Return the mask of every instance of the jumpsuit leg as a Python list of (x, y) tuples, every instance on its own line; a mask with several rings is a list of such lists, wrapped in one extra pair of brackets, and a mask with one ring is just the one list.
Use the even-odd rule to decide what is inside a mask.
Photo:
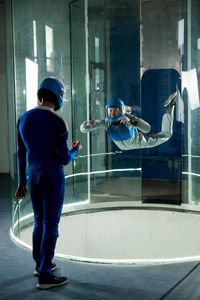
[(34, 226), (32, 238), (33, 252), (33, 259), (35, 260), (36, 264), (36, 268), (37, 270), (40, 265), (40, 250), (42, 238), (43, 230), (43, 197), (42, 192), (35, 180), (34, 178), (34, 174), (31, 174), (31, 172), (29, 172), (29, 188), (32, 201), (32, 205), (34, 213)]
[(41, 183), (43, 190), (43, 208), (44, 212), (43, 229), (43, 233), (40, 252), (41, 256), (41, 262), (40, 266), (38, 270), (40, 272), (41, 276), (47, 273), (51, 273), (52, 260), (54, 256), (55, 246), (56, 248), (56, 242), (59, 235), (58, 232), (58, 227), (62, 210), (63, 203), (64, 197), (65, 184), (64, 179), (63, 169), (61, 170), (53, 170), (44, 176)]
[(138, 131), (135, 131), (135, 138), (133, 144), (133, 149), (140, 148), (149, 148), (157, 146), (163, 143), (164, 143), (170, 139), (173, 133), (173, 127), (174, 111), (174, 107), (173, 105), (171, 113), (166, 113), (163, 115), (162, 122), (161, 132), (160, 132), (156, 134), (145, 134)]
[(161, 133), (165, 134), (166, 136), (166, 137), (170, 138), (172, 136), (173, 132), (173, 127), (174, 111), (174, 105), (172, 108), (172, 112), (171, 114), (167, 113), (164, 114), (162, 120), (162, 126)]
[[(54, 253), (58, 236), (58, 226), (60, 219), (63, 204), (65, 184), (64, 179), (63, 169), (57, 168), (52, 168), (52, 170), (45, 170), (37, 171), (37, 174), (35, 175), (37, 183), (39, 187), (42, 192), (42, 204), (38, 205), (40, 208), (40, 217), (43, 209), (42, 220), (43, 228), (40, 224), (41, 233), (40, 240), (35, 238), (35, 243), (40, 242), (34, 248), (38, 250), (40, 247), (40, 264), (38, 270), (41, 276), (45, 276), (47, 273), (51, 273), (52, 260), (54, 256)], [(32, 193), (31, 193), (33, 205), (34, 213), (37, 219), (38, 212), (36, 203), (38, 202), (35, 198), (37, 194), (35, 192), (37, 189), (34, 192), (35, 185), (31, 186)]]

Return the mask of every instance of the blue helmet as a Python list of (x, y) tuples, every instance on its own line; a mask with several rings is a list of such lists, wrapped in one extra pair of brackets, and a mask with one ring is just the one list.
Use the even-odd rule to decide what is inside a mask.
[(45, 78), (41, 83), (39, 87), (39, 91), (41, 89), (45, 89), (51, 91), (56, 97), (56, 104), (55, 102), (56, 108), (55, 106), (55, 111), (61, 108), (63, 104), (64, 87), (61, 82), (54, 78), (52, 78), (48, 77), (50, 78)]
[(113, 98), (109, 100), (106, 105), (106, 115), (107, 119), (111, 122), (115, 122), (120, 121), (125, 113), (125, 105), (123, 101), (119, 98)]

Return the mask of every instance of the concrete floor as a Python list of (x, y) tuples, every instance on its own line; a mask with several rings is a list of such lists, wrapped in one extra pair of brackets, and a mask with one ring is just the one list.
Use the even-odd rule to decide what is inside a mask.
[(31, 252), (14, 244), (9, 237), (9, 230), (11, 222), (10, 212), (11, 210), (10, 195), (10, 191), (8, 183), (8, 177), (0, 176), (0, 210), (1, 214), (0, 223), (0, 254), (1, 260), (0, 283), (0, 299), (5, 300), (28, 299), (26, 300), (45, 299), (54, 299), (58, 300), (62, 299), (93, 300), (100, 299), (119, 300), (159, 300), (163, 299), (184, 300), (200, 300), (200, 262), (192, 262), (147, 266), (131, 265), (133, 266), (117, 265), (93, 264), (82, 263), (60, 259), (54, 259), (58, 267), (56, 271), (56, 275), (67, 275), (69, 280), (68, 285), (51, 289), (45, 291), (41, 291), (36, 288), (37, 279), (33, 276), (34, 263), (32, 260)]

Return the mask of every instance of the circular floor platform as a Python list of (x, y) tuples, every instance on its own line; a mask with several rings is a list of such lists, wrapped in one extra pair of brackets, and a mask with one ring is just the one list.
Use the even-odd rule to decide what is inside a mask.
[[(184, 261), (200, 259), (200, 216), (199, 212), (189, 212), (181, 210), (165, 210), (149, 208), (147, 209), (128, 207), (109, 208), (78, 210), (74, 212), (66, 212), (61, 218), (59, 230), (60, 235), (57, 242), (56, 252), (57, 256), (78, 260), (90, 262), (111, 263), (161, 263), (177, 261)], [(33, 226), (23, 229), (21, 235), (21, 240), (31, 246), (32, 232)]]

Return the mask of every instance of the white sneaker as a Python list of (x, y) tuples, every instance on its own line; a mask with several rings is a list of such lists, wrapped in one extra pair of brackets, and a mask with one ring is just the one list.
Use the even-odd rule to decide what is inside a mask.
[(166, 107), (170, 105), (172, 106), (175, 105), (176, 102), (175, 99), (177, 95), (177, 92), (173, 92), (175, 93), (172, 93), (164, 103), (164, 105), (163, 103), (164, 107)]

